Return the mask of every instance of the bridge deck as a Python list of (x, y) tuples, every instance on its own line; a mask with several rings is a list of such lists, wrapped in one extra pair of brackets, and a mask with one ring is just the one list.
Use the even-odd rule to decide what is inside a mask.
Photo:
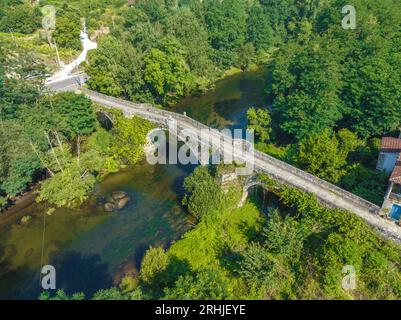
[[(336, 186), (288, 164), (258, 151), (254, 151), (254, 154), (246, 154), (241, 160), (254, 164), (255, 169), (260, 172), (264, 172), (271, 177), (284, 183), (314, 194), (324, 203), (329, 206), (346, 210), (354, 213), (360, 217), (387, 237), (401, 243), (401, 227), (397, 226), (395, 222), (385, 219), (379, 215), (380, 209), (379, 207), (359, 197)], [(172, 118), (176, 121), (180, 129), (190, 129), (195, 130), (204, 129), (208, 129), (209, 127), (186, 116), (164, 110), (158, 109), (149, 104), (135, 104), (124, 100), (111, 97), (85, 89), (84, 93), (93, 101), (106, 107), (121, 109), (126, 116), (137, 115), (155, 123), (165, 126), (166, 120)], [(224, 136), (216, 130), (210, 130), (211, 139), (220, 139)]]

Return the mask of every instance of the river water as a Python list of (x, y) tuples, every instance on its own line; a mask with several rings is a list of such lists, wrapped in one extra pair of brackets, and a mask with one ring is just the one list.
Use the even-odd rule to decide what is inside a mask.
[[(69, 293), (84, 292), (88, 298), (99, 289), (107, 288), (117, 283), (124, 272), (138, 270), (144, 252), (151, 246), (162, 246), (166, 248), (190, 228), (192, 219), (181, 206), (183, 191), (182, 184), (185, 177), (193, 171), (194, 166), (170, 165), (158, 165), (152, 166), (143, 161), (132, 167), (108, 176), (101, 182), (97, 184), (94, 194), (86, 204), (77, 209), (59, 209), (51, 215), (44, 215), (48, 208), (46, 204), (29, 203), (21, 208), (10, 218), (0, 218), (0, 299), (36, 299), (41, 291), (39, 274), (42, 265), (49, 264), (54, 265), (57, 271), (57, 288), (62, 288)], [(185, 112), (190, 116), (215, 128), (244, 128), (246, 124), (246, 111), (250, 106), (260, 107), (266, 105), (263, 91), (264, 87), (265, 69), (260, 69), (253, 72), (245, 72), (220, 81), (216, 85), (215, 89), (202, 96), (184, 98), (173, 110), (180, 113)], [(116, 190), (126, 191), (132, 199), (127, 206), (117, 212), (109, 213), (104, 211), (103, 203)], [(29, 215), (33, 218), (25, 225), (19, 221), (23, 215)]]

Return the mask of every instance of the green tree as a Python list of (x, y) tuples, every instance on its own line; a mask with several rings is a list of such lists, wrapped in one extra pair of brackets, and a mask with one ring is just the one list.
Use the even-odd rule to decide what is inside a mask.
[(388, 183), (388, 177), (385, 173), (374, 170), (367, 168), (361, 164), (354, 164), (347, 168), (347, 172), (341, 179), (341, 186), (347, 190), (367, 200), (377, 204), (381, 206), (383, 202), (384, 197)]
[(293, 17), (297, 15), (297, 9), (294, 0), (285, 0), (279, 2), (275, 0), (260, 0), (260, 3), (264, 9), (267, 21), (269, 21), (271, 27), (274, 35), (273, 40), (275, 45), (282, 44), (287, 38), (287, 32), (288, 34), (287, 26)]
[(169, 261), (169, 257), (163, 249), (159, 247), (156, 248), (150, 247), (147, 251), (141, 263), (140, 276), (144, 283), (149, 285), (153, 283), (154, 284), (160, 282), (163, 275), (163, 273), (166, 269), (168, 265)]
[(96, 181), (94, 176), (90, 174), (82, 174), (81, 171), (76, 168), (67, 168), (52, 177), (42, 182), (39, 195), (36, 201), (46, 201), (57, 207), (75, 207), (81, 205), (88, 197), (89, 192), (91, 192)]
[(381, 53), (381, 54), (368, 57), (360, 62), (360, 66), (355, 66), (357, 74), (356, 78), (352, 77), (348, 80), (347, 88), (348, 94), (347, 95), (352, 103), (350, 115), (353, 119), (353, 126), (354, 130), (364, 136), (379, 136), (397, 130), (401, 124), (398, 114), (401, 110), (401, 80), (399, 76), (401, 72), (400, 54)]
[(315, 134), (303, 139), (299, 144), (297, 152), (294, 156), (294, 161), (301, 167), (307, 171), (321, 178), (334, 183), (337, 183), (341, 177), (345, 174), (345, 166), (347, 162), (347, 157), (350, 150), (340, 144), (336, 134), (331, 135), (328, 130), (324, 130), (321, 134)]
[(53, 38), (58, 46), (77, 50), (81, 50), (81, 44), (79, 36), (82, 28), (80, 20), (80, 15), (79, 11), (70, 6), (65, 2), (64, 4), (57, 12), (56, 26), (55, 30), (52, 35)]
[(215, 180), (211, 175), (208, 168), (203, 166), (201, 166), (196, 168), (192, 174), (185, 179), (184, 186), (186, 193), (182, 203), (187, 206), (189, 212), (199, 220), (204, 216), (209, 215), (219, 208), (221, 207), (222, 197), (222, 192), (219, 186)]
[(57, 290), (54, 296), (53, 297), (49, 291), (42, 291), (39, 297), (39, 300), (83, 300), (85, 297), (84, 293), (80, 292), (81, 293), (75, 293), (70, 296), (63, 290)]
[(0, 120), (0, 157), (1, 161), (0, 168), (0, 190), (9, 195), (16, 195), (25, 189), (28, 184), (32, 182), (33, 175), (40, 167), (40, 162), (29, 143), (25, 138), (23, 125), (14, 120)]
[(248, 129), (254, 130), (256, 137), (262, 142), (266, 142), (270, 137), (271, 127), (270, 129), (271, 119), (268, 109), (263, 109), (249, 108), (247, 112)]
[(252, 43), (256, 50), (268, 50), (273, 44), (273, 34), (271, 25), (269, 20), (262, 7), (255, 5), (250, 8), (249, 14), (247, 22), (248, 34), (248, 41)]
[(21, 4), (17, 5), (12, 5), (6, 6), (3, 13), (0, 17), (0, 31), (7, 32), (19, 33), (28, 34), (32, 33), (40, 27), (41, 23), (41, 13), (38, 7), (33, 6), (29, 4)]
[(32, 154), (29, 149), (26, 156), (22, 155), (18, 158), (10, 161), (6, 179), (1, 183), (1, 189), (3, 189), (6, 194), (11, 195), (17, 195), (26, 188), (28, 184), (32, 182), (34, 173), (40, 168), (40, 162), (36, 155)]
[(242, 70), (249, 70), (252, 65), (255, 61), (255, 49), (253, 45), (254, 44), (247, 42), (242, 48), (239, 52), (237, 56), (238, 56), (237, 60), (237, 64), (241, 69)]
[(271, 89), (275, 97), (273, 105), (274, 115), (283, 131), (298, 140), (308, 135), (321, 133), (326, 129), (332, 129), (338, 120), (342, 118), (343, 105), (339, 97), (341, 67), (334, 53), (337, 49), (332, 44), (318, 42), (309, 43), (308, 47), (291, 44), (281, 50), (274, 62), (274, 68), (272, 72), (272, 80)]
[(276, 299), (282, 297), (289, 288), (293, 276), (291, 272), (280, 258), (271, 254), (264, 248), (256, 243), (252, 243), (247, 248), (242, 255), (242, 259), (240, 262), (239, 273), (249, 286), (251, 290), (263, 298), (271, 298)]
[(128, 296), (123, 294), (118, 288), (111, 288), (109, 289), (103, 289), (96, 292), (92, 298), (92, 300), (128, 300)]
[(169, 15), (167, 22), (166, 21), (168, 33), (176, 37), (185, 49), (184, 52), (185, 59), (188, 63), (189, 68), (198, 76), (203, 76), (207, 73), (213, 73), (212, 63), (210, 59), (210, 55), (212, 50), (211, 46), (208, 40), (208, 34), (206, 28), (199, 20), (194, 13), (186, 9), (184, 9), (175, 11), (170, 17)]
[(114, 144), (112, 148), (112, 151), (115, 156), (125, 162), (133, 164), (140, 160), (144, 153), (143, 151), (143, 147), (146, 143), (146, 139), (147, 135), (152, 128), (151, 123), (138, 117), (126, 118), (121, 114), (116, 117), (116, 122), (112, 130), (114, 137)]
[(263, 231), (263, 235), (265, 236), (265, 246), (270, 252), (281, 255), (285, 259), (294, 263), (299, 260), (303, 247), (303, 242), (308, 234), (308, 231), (305, 226), (301, 224), (294, 218), (290, 217), (282, 218), (278, 210), (275, 210), (269, 213), (269, 218), (266, 226)]
[(143, 57), (133, 46), (126, 42), (117, 39), (111, 36), (107, 36), (101, 38), (98, 42), (98, 49), (90, 52), (88, 56), (89, 62), (85, 69), (90, 78), (88, 81), (89, 86), (93, 89), (108, 95), (127, 98), (133, 101), (138, 101), (143, 102), (147, 101), (152, 102), (152, 98), (148, 89), (144, 87), (145, 83), (144, 78), (144, 68)]
[(219, 66), (228, 67), (236, 62), (237, 58), (237, 53), (244, 45), (247, 35), (247, 27), (246, 22), (247, 18), (245, 6), (241, 1), (229, 0), (217, 1), (209, 0), (204, 2), (206, 9), (205, 20), (208, 30), (211, 45), (214, 50), (213, 57)]
[(17, 117), (19, 112), (25, 108), (36, 104), (43, 90), (44, 79), (47, 71), (47, 69), (39, 57), (34, 53), (23, 48), (6, 45), (1, 45), (0, 51), (0, 119), (12, 119)]
[(64, 133), (67, 138), (71, 139), (75, 138), (78, 134), (87, 135), (94, 131), (96, 124), (96, 117), (93, 110), (91, 100), (86, 97), (82, 94), (77, 94), (70, 92), (58, 94), (52, 99), (52, 106), (55, 112), (65, 119), (65, 124)]
[(164, 299), (173, 300), (219, 300), (230, 299), (232, 295), (228, 281), (218, 271), (210, 269), (202, 270), (194, 275), (190, 275), (180, 276), (176, 282), (173, 288), (166, 288), (165, 291)]
[(180, 97), (184, 96), (187, 91), (187, 86), (189, 69), (183, 58), (173, 52), (171, 48), (166, 53), (158, 49), (152, 49), (148, 57), (145, 58), (145, 72), (144, 79), (149, 86), (156, 97), (158, 102), (164, 105), (170, 104), (177, 100)]

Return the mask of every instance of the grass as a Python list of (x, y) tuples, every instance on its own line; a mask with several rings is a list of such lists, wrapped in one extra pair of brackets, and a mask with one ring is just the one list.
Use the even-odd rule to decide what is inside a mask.
[[(46, 40), (42, 40), (40, 31), (28, 35), (15, 33), (14, 34), (8, 33), (0, 33), (0, 43), (4, 43), (10, 45), (14, 45), (19, 47), (36, 53), (42, 59), (44, 63), (51, 67), (53, 70), (57, 69), (56, 54), (55, 49), (50, 47)], [(59, 48), (59, 52), (61, 60), (65, 63), (68, 63), (74, 59), (80, 53), (77, 51), (72, 49), (64, 48)]]

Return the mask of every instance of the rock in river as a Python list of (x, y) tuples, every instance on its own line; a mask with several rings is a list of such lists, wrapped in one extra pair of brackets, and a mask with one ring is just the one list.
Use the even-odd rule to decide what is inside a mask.
[(116, 191), (112, 192), (112, 195), (111, 195), (113, 199), (117, 201), (122, 199), (126, 197), (127, 195), (127, 193), (123, 191)]
[(113, 203), (109, 203), (109, 202), (105, 204), (104, 207), (105, 211), (108, 212), (112, 212), (114, 210), (115, 206)]
[(130, 197), (129, 196), (125, 196), (127, 197), (122, 198), (117, 201), (116, 202), (117, 208), (120, 209), (124, 208), (129, 201), (130, 201)]

